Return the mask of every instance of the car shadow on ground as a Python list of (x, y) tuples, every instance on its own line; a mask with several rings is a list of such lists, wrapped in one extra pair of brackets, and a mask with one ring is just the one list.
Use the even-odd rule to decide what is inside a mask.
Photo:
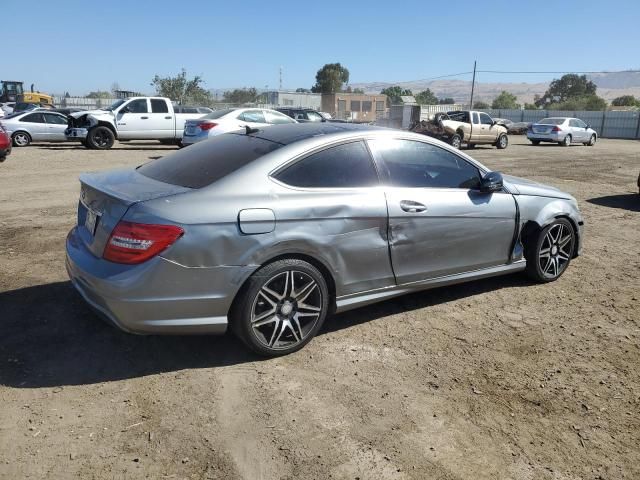
[[(206, 368), (233, 365), (262, 359), (248, 351), (232, 334), (221, 336), (141, 336), (124, 333), (104, 322), (88, 307), (68, 282), (57, 282), (19, 289), (0, 293), (0, 322), (3, 332), (0, 342), (0, 384), (18, 388), (33, 388), (91, 384), (195, 368)], [(326, 334), (386, 316), (436, 305), (506, 287), (526, 286), (530, 283), (521, 275), (510, 275), (408, 295), (330, 317), (319, 334)]]
[(636, 212), (640, 212), (640, 195), (637, 193), (632, 193), (628, 194), (622, 194), (612, 195), (587, 199), (587, 202), (592, 204), (612, 208), (623, 209)]

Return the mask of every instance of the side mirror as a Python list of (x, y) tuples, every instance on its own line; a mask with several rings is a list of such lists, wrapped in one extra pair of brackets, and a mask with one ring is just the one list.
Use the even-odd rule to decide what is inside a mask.
[(130, 113), (130, 111), (128, 107), (129, 106), (126, 106), (121, 109), (120, 109), (119, 113), (121, 114)]
[(590, 129), (591, 127), (588, 123), (585, 127), (585, 129)]
[(485, 193), (489, 193), (496, 192), (502, 190), (503, 186), (503, 178), (500, 172), (491, 171), (487, 173), (481, 178), (480, 185), (480, 191)]

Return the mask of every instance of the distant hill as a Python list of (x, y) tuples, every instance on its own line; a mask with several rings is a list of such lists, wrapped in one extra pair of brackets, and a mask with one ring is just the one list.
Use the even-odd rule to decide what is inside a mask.
[[(404, 88), (411, 89), (414, 94), (428, 88), (432, 90), (435, 95), (441, 98), (450, 97), (461, 103), (468, 102), (471, 89), (471, 81), (457, 80), (445, 80), (423, 81), (418, 80), (398, 83), (379, 82), (357, 83), (349, 84), (353, 88), (362, 88), (368, 93), (378, 93), (383, 89), (390, 86), (398, 85)], [(589, 75), (598, 87), (597, 94), (610, 101), (618, 96), (627, 95), (634, 95), (640, 98), (640, 72), (615, 72)], [(548, 82), (541, 83), (477, 82), (474, 95), (474, 99), (491, 102), (503, 89), (517, 96), (519, 103), (532, 102), (536, 94), (543, 95), (548, 87)]]

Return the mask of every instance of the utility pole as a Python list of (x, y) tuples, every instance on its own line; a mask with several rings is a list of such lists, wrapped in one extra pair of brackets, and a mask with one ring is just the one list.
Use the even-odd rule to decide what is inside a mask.
[(470, 100), (470, 104), (469, 108), (472, 109), (473, 109), (473, 105), (474, 89), (475, 85), (476, 69), (476, 61), (474, 61), (473, 77), (472, 81), (471, 96)]
[(282, 66), (280, 66), (279, 71), (279, 90), (282, 90), (283, 87), (282, 82)]

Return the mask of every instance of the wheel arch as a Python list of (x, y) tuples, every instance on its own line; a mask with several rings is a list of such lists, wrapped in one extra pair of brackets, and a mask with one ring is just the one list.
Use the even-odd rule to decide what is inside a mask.
[(116, 139), (118, 138), (118, 134), (116, 129), (112, 123), (105, 121), (100, 121), (94, 126), (90, 128), (92, 128), (99, 127), (97, 126), (102, 126), (106, 127), (110, 129), (114, 135)]
[(580, 241), (580, 235), (578, 226), (575, 220), (568, 213), (560, 213), (546, 219), (545, 221), (531, 220), (526, 221), (521, 229), (520, 238), (525, 250), (531, 247), (531, 242), (535, 242), (538, 232), (543, 229), (554, 221), (561, 218), (568, 220), (573, 230), (575, 236), (574, 249), (572, 253), (572, 258), (577, 257)]
[(260, 262), (260, 266), (244, 279), (237, 291), (232, 302), (230, 310), (233, 310), (245, 291), (251, 276), (262, 268), (277, 261), (285, 259), (295, 259), (307, 262), (319, 270), (326, 282), (329, 293), (329, 313), (333, 313), (336, 308), (336, 286), (335, 279), (329, 267), (324, 261), (306, 253), (292, 251), (288, 253), (279, 253), (268, 258)]

